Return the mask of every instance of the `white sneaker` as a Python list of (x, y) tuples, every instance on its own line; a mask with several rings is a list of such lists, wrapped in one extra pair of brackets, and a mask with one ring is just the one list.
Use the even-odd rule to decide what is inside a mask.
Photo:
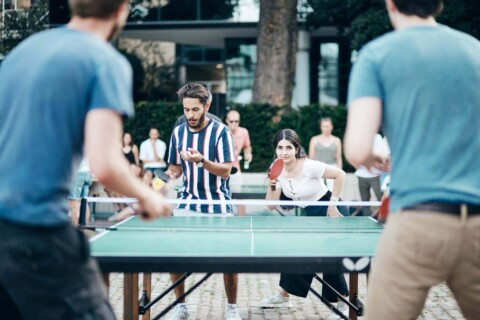
[(227, 307), (225, 319), (228, 320), (241, 320), (241, 318), (239, 314), (236, 306), (234, 305), (227, 305)]
[[(348, 318), (349, 314), (349, 309), (348, 305), (344, 302), (343, 301), (339, 301), (337, 304), (336, 308)], [(333, 312), (332, 313), (328, 318), (327, 320), (335, 320), (342, 319), (340, 316)]]
[(171, 320), (189, 320), (191, 319), (186, 305), (182, 304), (184, 305), (177, 305), (173, 311), (172, 315), (167, 319)]
[(289, 301), (289, 297), (285, 297), (280, 294), (281, 293), (276, 293), (276, 294), (269, 298), (263, 299), (260, 303), (260, 307), (263, 308), (268, 308), (285, 307), (289, 307), (290, 305)]

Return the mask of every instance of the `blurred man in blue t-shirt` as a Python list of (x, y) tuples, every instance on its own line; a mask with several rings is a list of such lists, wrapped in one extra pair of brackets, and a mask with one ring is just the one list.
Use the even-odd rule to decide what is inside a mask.
[(480, 42), (472, 36), (436, 23), (434, 16), (442, 10), (442, 0), (386, 0), (388, 14), (395, 30), (371, 42), (364, 47), (354, 65), (350, 79), (348, 100), (349, 110), (345, 144), (346, 157), (354, 165), (374, 166), (388, 170), (389, 158), (372, 152), (373, 137), (381, 126), (389, 141), (391, 152), (390, 212), (385, 230), (380, 240), (369, 283), (367, 316), (368, 320), (383, 319), (416, 319), (423, 307), (429, 288), (445, 281), (456, 298), (464, 317), (468, 319), (477, 319), (480, 312), (480, 167), (478, 159), (480, 152)]
[(0, 70), (0, 306), (3, 319), (113, 319), (114, 315), (106, 297), (98, 267), (89, 254), (88, 242), (83, 234), (70, 225), (67, 198), (84, 149), (90, 160), (91, 170), (106, 187), (124, 195), (138, 198), (141, 209), (147, 219), (169, 214), (170, 210), (160, 195), (149, 188), (130, 173), (129, 166), (118, 145), (122, 135), (122, 115), (132, 115), (132, 71), (127, 61), (107, 42), (124, 26), (128, 13), (128, 0), (69, 0), (72, 18), (66, 27), (39, 33), (24, 41), (7, 56)]

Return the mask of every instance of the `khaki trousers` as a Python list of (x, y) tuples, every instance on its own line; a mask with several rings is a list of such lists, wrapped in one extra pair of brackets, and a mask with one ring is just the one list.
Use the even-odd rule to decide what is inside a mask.
[(480, 311), (480, 216), (463, 217), (441, 213), (418, 211), (400, 211), (389, 215), (387, 224), (381, 237), (379, 243), (369, 279), (366, 312), (367, 320), (404, 319), (417, 319), (423, 308), (429, 288), (445, 281), (453, 293), (465, 318), (470, 319), (479, 319)]

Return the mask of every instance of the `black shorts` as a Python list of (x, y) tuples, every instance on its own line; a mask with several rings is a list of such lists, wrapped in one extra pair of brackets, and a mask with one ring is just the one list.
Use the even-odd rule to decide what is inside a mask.
[[(14, 224), (0, 220), (0, 311), (4, 308), (12, 308), (19, 312), (24, 319), (116, 319), (109, 304), (97, 263), (90, 257), (89, 242), (82, 232), (68, 224), (54, 227), (31, 227)], [(13, 302), (13, 306), (8, 304), (9, 299)]]

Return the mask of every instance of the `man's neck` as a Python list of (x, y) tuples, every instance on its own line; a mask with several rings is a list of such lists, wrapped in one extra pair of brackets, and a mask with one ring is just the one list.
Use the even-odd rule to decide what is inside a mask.
[(105, 20), (94, 18), (82, 18), (74, 16), (67, 25), (67, 29), (68, 28), (84, 32), (90, 33), (107, 42), (107, 40), (112, 30), (113, 26), (112, 22), (109, 20)]
[(434, 18), (435, 17), (420, 18), (422, 17), (414, 16), (409, 16), (401, 14), (398, 14), (396, 18), (395, 24), (394, 27), (396, 30), (400, 30), (415, 27), (421, 27), (436, 26), (437, 24)]

